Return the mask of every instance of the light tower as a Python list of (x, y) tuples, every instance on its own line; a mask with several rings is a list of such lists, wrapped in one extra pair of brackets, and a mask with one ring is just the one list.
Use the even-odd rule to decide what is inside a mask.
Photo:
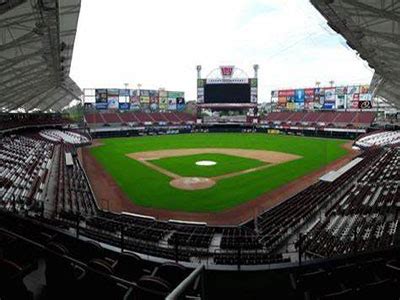
[(201, 72), (202, 66), (201, 65), (197, 65), (196, 67), (197, 73), (197, 78), (200, 79), (201, 79)]
[(258, 64), (254, 64), (253, 66), (254, 72), (254, 78), (258, 78), (258, 74), (259, 66)]

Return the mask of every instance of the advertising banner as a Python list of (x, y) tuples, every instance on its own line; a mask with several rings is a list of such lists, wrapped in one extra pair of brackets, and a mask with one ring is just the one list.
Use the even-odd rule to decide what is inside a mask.
[(358, 108), (361, 109), (372, 109), (372, 101), (359, 101), (358, 104)]
[(149, 90), (149, 96), (152, 97), (158, 97), (158, 90)]
[(112, 96), (108, 95), (108, 109), (118, 109), (119, 107), (119, 96)]
[(107, 90), (105, 89), (95, 89), (95, 102), (98, 103), (107, 103)]
[(293, 96), (288, 96), (287, 98), (286, 96), (287, 102), (288, 103), (294, 103), (295, 101), (295, 97)]
[(140, 90), (140, 96), (142, 96), (149, 97), (149, 90)]
[(346, 95), (338, 95), (337, 93), (336, 98), (336, 109), (345, 109), (346, 107)]
[(182, 97), (178, 97), (176, 100), (176, 107), (177, 111), (183, 111), (185, 108), (185, 99)]
[(294, 102), (297, 103), (304, 103), (305, 99), (305, 90), (303, 89), (297, 89), (295, 92)]
[(107, 89), (107, 93), (109, 97), (112, 96), (112, 97), (115, 96), (119, 96), (119, 89)]
[(130, 95), (130, 90), (128, 89), (120, 89), (119, 91), (119, 95), (120, 97), (124, 97), (124, 96), (126, 97)]
[(289, 90), (279, 90), (278, 93), (278, 97), (285, 97), (294, 96), (295, 94), (295, 90), (293, 89)]
[(150, 110), (153, 111), (157, 111), (159, 106), (159, 100), (158, 96), (150, 96)]
[(359, 101), (351, 101), (351, 108), (356, 109), (359, 107)]
[(168, 110), (176, 110), (176, 98), (168, 98)]
[(282, 108), (286, 108), (287, 100), (287, 98), (285, 97), (279, 97), (278, 100), (278, 107)]
[(334, 88), (327, 88), (323, 89), (325, 90), (325, 102), (335, 102), (336, 100), (335, 93), (336, 89)]
[(289, 110), (295, 110), (296, 108), (296, 104), (293, 102), (288, 102), (286, 108)]
[(348, 86), (347, 89), (347, 94), (349, 95), (358, 94), (360, 90), (359, 86)]
[(336, 109), (344, 109), (347, 107), (346, 103), (347, 87), (336, 87)]
[(119, 110), (130, 110), (130, 103), (119, 103)]
[(315, 89), (313, 88), (306, 88), (305, 90), (304, 88), (305, 96), (311, 97), (309, 96), (314, 97)]
[(362, 101), (371, 101), (372, 99), (372, 94), (367, 93), (365, 94), (360, 94), (359, 100)]
[(362, 94), (368, 94), (369, 92), (369, 85), (362, 85), (361, 84), (359, 93)]
[(101, 110), (106, 110), (108, 107), (108, 103), (106, 102), (104, 103), (96, 103), (96, 109)]
[(304, 108), (308, 110), (313, 110), (314, 108), (314, 102), (312, 101), (306, 101), (304, 105)]
[(162, 110), (167, 110), (168, 108), (168, 98), (166, 97), (160, 97), (159, 100), (159, 109)]
[(148, 96), (140, 96), (140, 103), (143, 104), (149, 104), (150, 102), (150, 97)]
[(182, 93), (180, 92), (168, 91), (168, 98), (173, 99), (175, 99), (179, 97), (182, 97)]
[(323, 110), (324, 109), (330, 110), (335, 109), (335, 103), (329, 102), (325, 102), (323, 106)]
[(247, 78), (234, 78), (230, 79), (226, 78), (211, 78), (207, 79), (206, 78), (206, 83), (209, 84), (247, 84), (249, 83), (249, 79)]

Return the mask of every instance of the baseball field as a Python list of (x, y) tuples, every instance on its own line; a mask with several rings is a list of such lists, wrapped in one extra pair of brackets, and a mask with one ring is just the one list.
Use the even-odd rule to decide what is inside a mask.
[(319, 169), (349, 153), (343, 146), (347, 141), (341, 140), (259, 134), (238, 134), (232, 133), (208, 134), (196, 134), (103, 139), (97, 141), (98, 146), (92, 147), (90, 153), (112, 178), (127, 197), (136, 205), (153, 208), (186, 212), (220, 212), (246, 202), (285, 185), (294, 180)]

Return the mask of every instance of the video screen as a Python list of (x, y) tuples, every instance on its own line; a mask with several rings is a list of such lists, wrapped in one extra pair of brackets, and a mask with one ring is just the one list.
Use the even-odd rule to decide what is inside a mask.
[(250, 103), (250, 84), (229, 84), (223, 83), (225, 84), (206, 84), (204, 88), (204, 103)]

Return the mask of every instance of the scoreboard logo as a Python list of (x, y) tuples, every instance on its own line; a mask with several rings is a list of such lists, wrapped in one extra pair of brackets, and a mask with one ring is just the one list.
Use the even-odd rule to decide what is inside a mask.
[(234, 68), (234, 66), (220, 66), (221, 74), (224, 78), (227, 77), (232, 77)]

